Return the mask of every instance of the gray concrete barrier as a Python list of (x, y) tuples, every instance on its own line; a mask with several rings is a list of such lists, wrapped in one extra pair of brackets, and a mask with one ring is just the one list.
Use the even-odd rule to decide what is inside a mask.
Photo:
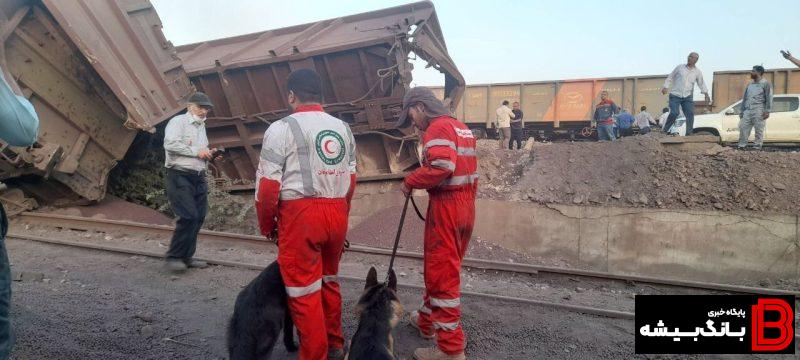
[(800, 276), (800, 255), (798, 233), (798, 216), (752, 213), (730, 213), (714, 211), (705, 211), (553, 205), (486, 200), (478, 200), (475, 235), (511, 249), (539, 257), (553, 256), (564, 260), (576, 267), (613, 273), (654, 276), (703, 281), (732, 282), (770, 278), (795, 278)]
[[(746, 212), (738, 213), (673, 209), (662, 209), (545, 205), (532, 203), (489, 200), (478, 200), (474, 235), (507, 248), (539, 258), (553, 258), (577, 268), (623, 274), (665, 277), (688, 280), (733, 283), (749, 280), (795, 278), (800, 277), (800, 232), (797, 215), (767, 214)], [(351, 228), (380, 208), (402, 205), (402, 196), (396, 191), (383, 189), (356, 197), (351, 215)], [(418, 202), (423, 208), (427, 203), (427, 197), (418, 197)]]

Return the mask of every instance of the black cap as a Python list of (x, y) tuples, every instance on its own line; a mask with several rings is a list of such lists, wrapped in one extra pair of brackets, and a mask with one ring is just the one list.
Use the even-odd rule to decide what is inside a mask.
[(205, 93), (201, 92), (196, 92), (189, 98), (188, 102), (194, 104), (201, 106), (213, 107), (214, 106), (210, 99)]

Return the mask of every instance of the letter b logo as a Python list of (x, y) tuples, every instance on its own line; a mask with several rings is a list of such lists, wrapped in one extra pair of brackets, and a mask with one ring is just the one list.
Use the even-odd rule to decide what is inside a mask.
[[(792, 325), (794, 313), (792, 307), (783, 300), (775, 298), (759, 298), (757, 305), (752, 305), (752, 351), (761, 351), (774, 352), (783, 350), (792, 343), (794, 336), (794, 330)], [(772, 337), (768, 338), (765, 335), (765, 328), (773, 328), (779, 330), (779, 335), (776, 339)], [(777, 312), (779, 316), (778, 321), (765, 321), (765, 312)]]

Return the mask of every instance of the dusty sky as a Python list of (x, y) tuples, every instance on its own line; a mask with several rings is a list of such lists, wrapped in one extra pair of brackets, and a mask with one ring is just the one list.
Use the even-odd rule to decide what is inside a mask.
[[(434, 1), (450, 53), (469, 84), (500, 82), (514, 82), (617, 76), (667, 74), (692, 51), (700, 52), (699, 66), (710, 84), (713, 71), (749, 69), (752, 65), (761, 64), (768, 68), (784, 68), (792, 66), (780, 56), (779, 49), (787, 49), (800, 56), (800, 0), (773, 0), (751, 1), (736, 0), (606, 1), (575, 0), (571, 1), (495, 1), (443, 0)], [(403, 4), (409, 1), (383, 0), (357, 1), (347, 0), (331, 1), (309, 0), (276, 1), (272, 0), (151, 0), (159, 13), (167, 38), (177, 45), (261, 31), (363, 12)], [(444, 79), (434, 71), (422, 71), (414, 74), (416, 85), (441, 85)]]

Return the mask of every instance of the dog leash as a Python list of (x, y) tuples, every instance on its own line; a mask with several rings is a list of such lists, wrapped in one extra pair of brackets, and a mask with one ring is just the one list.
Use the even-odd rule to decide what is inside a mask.
[(403, 226), (409, 202), (411, 199), (410, 193), (405, 197), (405, 201), (398, 226), (390, 260), (389, 267), (387, 273), (385, 282), (389, 283), (388, 282), (390, 275), (392, 271), (394, 262), (396, 255)]
[(421, 220), (424, 222), (425, 222), (425, 218), (421, 213), (413, 197), (411, 197), (411, 202), (416, 213), (420, 220)]

